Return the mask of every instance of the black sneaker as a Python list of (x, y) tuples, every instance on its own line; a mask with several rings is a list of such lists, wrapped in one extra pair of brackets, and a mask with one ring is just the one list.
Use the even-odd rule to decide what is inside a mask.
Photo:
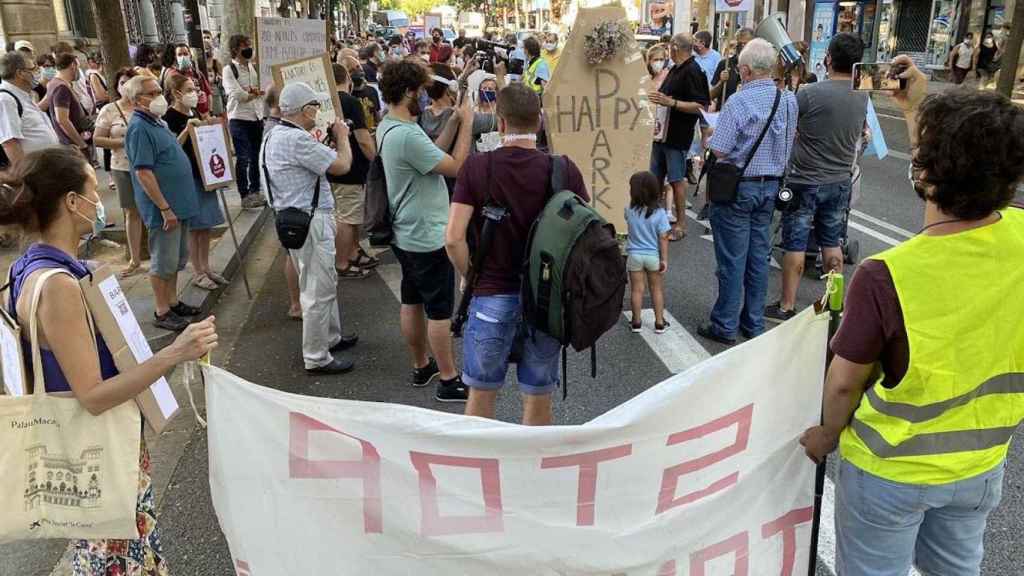
[(350, 335), (343, 335), (340, 341), (335, 345), (329, 349), (332, 353), (346, 350), (353, 347), (358, 343), (359, 339), (358, 335), (352, 334)]
[(440, 402), (455, 403), (468, 401), (468, 389), (462, 381), (460, 376), (457, 376), (450, 380), (441, 380), (438, 385), (436, 390), (435, 399)]
[(777, 302), (766, 307), (764, 314), (766, 320), (778, 323), (782, 323), (794, 317), (796, 314), (795, 310), (788, 310), (782, 309), (781, 302)]
[(170, 307), (170, 310), (180, 317), (189, 317), (199, 315), (201, 312), (200, 308), (190, 306), (179, 301), (178, 303)]
[(421, 368), (415, 368), (412, 372), (411, 380), (410, 382), (413, 387), (423, 387), (428, 385), (433, 379), (439, 375), (439, 369), (436, 362), (437, 361), (430, 357), (428, 364)]
[(665, 321), (665, 323), (660, 325), (656, 323), (655, 328), (655, 334), (664, 334), (670, 326), (669, 322)]
[(697, 331), (698, 335), (704, 338), (727, 346), (731, 346), (736, 344), (735, 338), (729, 338), (719, 335), (710, 324), (699, 325)]
[(159, 328), (170, 331), (179, 332), (188, 327), (189, 323), (186, 319), (180, 317), (172, 310), (161, 316), (154, 313), (154, 325)]

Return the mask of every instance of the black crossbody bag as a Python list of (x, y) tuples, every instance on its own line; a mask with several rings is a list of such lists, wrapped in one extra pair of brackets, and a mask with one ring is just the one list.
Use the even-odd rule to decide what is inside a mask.
[[(317, 178), (310, 212), (295, 207), (291, 207), (279, 210), (273, 207), (272, 185), (270, 175), (266, 163), (266, 151), (270, 139), (269, 135), (263, 148), (262, 161), (264, 175), (267, 185), (267, 191), (271, 207), (275, 212), (275, 226), (279, 240), (285, 249), (294, 250), (301, 249), (306, 242), (314, 213), (318, 205), (320, 194), (320, 177)], [(280, 126), (292, 129), (302, 129), (282, 122)]]
[(735, 165), (722, 162), (716, 160), (710, 167), (708, 171), (708, 199), (715, 203), (732, 203), (736, 201), (739, 185), (747, 168), (755, 155), (774, 119), (781, 97), (781, 91), (777, 90), (771, 112), (765, 125), (750, 152), (742, 168)]

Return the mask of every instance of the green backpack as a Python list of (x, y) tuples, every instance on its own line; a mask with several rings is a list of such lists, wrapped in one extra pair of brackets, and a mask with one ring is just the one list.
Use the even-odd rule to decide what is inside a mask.
[(522, 287), (523, 312), (527, 325), (551, 336), (562, 344), (563, 397), (565, 393), (566, 347), (571, 345), (577, 352), (591, 348), (591, 376), (596, 376), (596, 341), (619, 321), (626, 284), (626, 270), (613, 226), (581, 198), (564, 187), (566, 164), (565, 157), (553, 156), (550, 182), (551, 196), (529, 233)]

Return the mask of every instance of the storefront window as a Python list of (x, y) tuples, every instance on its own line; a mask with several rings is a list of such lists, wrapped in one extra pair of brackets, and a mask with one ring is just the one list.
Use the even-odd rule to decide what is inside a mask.
[(878, 49), (876, 59), (878, 61), (886, 61), (891, 60), (894, 56), (895, 39), (893, 33), (893, 15), (894, 13), (892, 0), (888, 0), (883, 2), (879, 16), (880, 20), (879, 26)]
[(943, 65), (946, 61), (954, 39), (956, 24), (956, 14), (957, 2), (953, 0), (934, 0), (927, 51), (928, 65)]
[(985, 27), (986, 30), (995, 30), (1001, 28), (1005, 21), (1004, 17), (1006, 4), (1004, 0), (990, 0), (988, 4)]

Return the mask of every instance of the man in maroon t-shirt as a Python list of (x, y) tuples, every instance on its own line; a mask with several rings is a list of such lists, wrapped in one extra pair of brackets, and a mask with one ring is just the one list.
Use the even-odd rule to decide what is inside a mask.
[[(522, 310), (520, 299), (521, 268), (530, 228), (547, 203), (553, 157), (537, 150), (536, 136), (540, 126), (541, 110), (539, 97), (523, 84), (512, 84), (501, 91), (497, 100), (498, 129), (503, 136), (503, 146), (495, 151), (470, 157), (459, 172), (451, 207), (446, 236), (448, 256), (464, 278), (470, 267), (470, 252), (467, 242), (467, 231), (471, 226), (478, 236), (483, 227), (482, 209), (488, 202), (506, 209), (508, 213), (497, 226), (489, 252), (485, 257), (471, 304), (463, 341), (463, 382), (471, 389), (465, 414), (493, 418), (497, 394), (504, 383), (508, 365), (508, 357), (519, 336), (523, 356), (517, 365), (518, 384), (524, 397), (523, 424), (546, 425), (552, 422), (551, 394), (559, 382), (558, 362), (560, 342), (545, 334), (536, 331), (526, 338), (521, 337)], [(589, 201), (582, 174), (573, 162), (566, 157), (565, 188)]]

